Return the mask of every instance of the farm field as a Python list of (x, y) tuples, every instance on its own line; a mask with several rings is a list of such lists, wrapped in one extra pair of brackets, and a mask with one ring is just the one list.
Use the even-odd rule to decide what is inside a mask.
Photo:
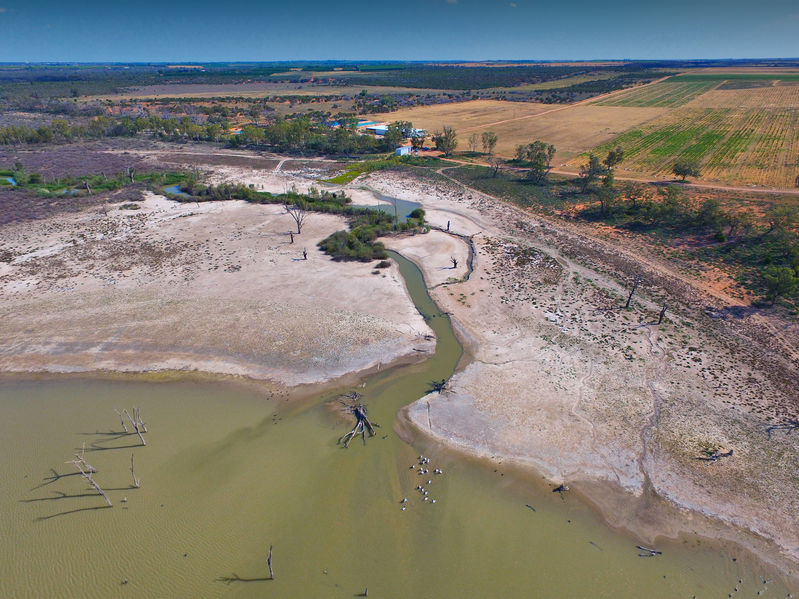
[(458, 135), (460, 150), (466, 149), (468, 137), (473, 133), (480, 134), (484, 131), (491, 130), (498, 134), (497, 154), (504, 157), (513, 157), (516, 146), (540, 139), (555, 145), (558, 151), (555, 161), (562, 161), (579, 154), (596, 145), (601, 144), (633, 126), (638, 126), (665, 113), (665, 109), (654, 107), (611, 107), (582, 104), (565, 106), (490, 100), (478, 100), (461, 103), (409, 108), (388, 114), (387, 120), (410, 120), (415, 126), (427, 129), (431, 133), (445, 126), (453, 127)]
[(595, 102), (596, 105), (611, 106), (652, 107), (672, 107), (681, 106), (696, 97), (718, 86), (721, 82), (717, 80), (684, 82), (673, 78), (648, 86), (635, 88), (615, 94), (611, 97)]
[(291, 96), (318, 96), (357, 95), (363, 88), (373, 94), (397, 94), (404, 93), (421, 94), (446, 92), (446, 90), (380, 86), (368, 86), (325, 85), (310, 83), (294, 83), (293, 82), (260, 82), (229, 84), (209, 84), (195, 83), (155, 85), (132, 88), (123, 92), (98, 96), (86, 96), (84, 100), (111, 100), (179, 97), (192, 98), (233, 97), (259, 97), (280, 95)]
[(494, 88), (490, 91), (522, 91), (545, 90), (554, 89), (582, 83), (590, 81), (595, 81), (611, 79), (620, 75), (619, 71), (597, 71), (594, 72), (558, 79), (509, 87), (500, 87)]
[[(618, 145), (625, 149), (625, 159), (622, 170), (647, 176), (670, 177), (673, 164), (678, 158), (699, 161), (703, 179), (728, 184), (773, 187), (792, 187), (799, 172), (799, 87), (785, 74), (769, 74), (753, 79), (748, 75), (738, 79), (728, 79), (726, 75), (711, 74), (679, 77), (670, 82), (663, 82), (641, 91), (651, 93), (653, 88), (671, 86), (672, 110), (643, 126), (632, 128), (593, 150), (601, 154)], [(697, 95), (695, 86), (710, 86), (706, 92)], [(584, 158), (570, 161), (569, 166), (577, 167)], [(635, 102), (643, 102), (646, 98), (640, 97)], [(678, 83), (683, 79), (689, 79), (687, 83)]]

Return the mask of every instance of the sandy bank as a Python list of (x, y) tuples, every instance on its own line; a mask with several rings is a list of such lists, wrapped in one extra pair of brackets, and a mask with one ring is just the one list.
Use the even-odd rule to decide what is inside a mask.
[(288, 233), (295, 224), (280, 206), (253, 206), (243, 202), (178, 204), (150, 194), (137, 212), (112, 208), (106, 214), (90, 211), (64, 217), (8, 225), (3, 228), (2, 248), (15, 257), (0, 270), (0, 319), (0, 369), (7, 371), (55, 371), (118, 370), (122, 371), (195, 370), (270, 379), (289, 385), (326, 381), (432, 348), (428, 329), (410, 301), (395, 266), (373, 275), (368, 265), (332, 262), (315, 247), (319, 240), (345, 225), (340, 217), (312, 214), (292, 245)]

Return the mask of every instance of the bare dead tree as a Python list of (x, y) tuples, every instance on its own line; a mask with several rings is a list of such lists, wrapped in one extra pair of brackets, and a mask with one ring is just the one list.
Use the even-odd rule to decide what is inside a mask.
[(777, 431), (782, 430), (787, 432), (785, 433), (790, 433), (798, 429), (799, 429), (799, 420), (793, 419), (789, 419), (784, 422), (779, 424), (769, 426), (766, 431), (770, 440), (772, 431)]
[(271, 545), (270, 544), (267, 560), (267, 564), (269, 572), (270, 578), (270, 580), (274, 580), (274, 577), (272, 561), (273, 546)]
[(667, 309), (667, 305), (668, 304), (664, 303), (660, 312), (657, 324), (660, 325), (662, 322), (665, 316)]
[(135, 182), (134, 178), (135, 174), (135, 168), (129, 166), (126, 170), (126, 174), (129, 179), (130, 183), (134, 183)]
[(289, 232), (290, 238), (290, 244), (293, 244), (294, 242), (294, 234), (293, 232)]
[(141, 430), (146, 433), (147, 431), (146, 425), (142, 419), (141, 416), (141, 412), (140, 408), (136, 408), (135, 410), (135, 414), (136, 420)]
[(302, 253), (303, 255), (303, 260), (307, 260), (307, 250), (308, 249), (304, 248)]
[(85, 190), (87, 191), (89, 195), (92, 195), (92, 190), (89, 184), (88, 180), (87, 179), (84, 183)]
[[(94, 467), (89, 464), (85, 459), (85, 443), (84, 441), (80, 454), (74, 454), (76, 459), (87, 472), (92, 473), (96, 473), (97, 471)], [(67, 463), (74, 463), (75, 460), (64, 462)]]
[(122, 413), (119, 412), (119, 410), (115, 409), (114, 410), (120, 418), (121, 424), (123, 428), (127, 434), (128, 430), (123, 417)]
[(360, 394), (353, 392), (340, 396), (340, 401), (345, 407), (348, 412), (355, 416), (356, 420), (355, 426), (338, 440), (337, 444), (343, 443), (344, 447), (347, 448), (352, 439), (360, 434), (365, 445), (365, 440), (366, 432), (368, 432), (370, 437), (375, 436), (375, 428), (380, 426), (368, 420), (366, 406), (360, 402)]
[(636, 291), (642, 280), (642, 278), (640, 275), (636, 275), (633, 282), (633, 286), (628, 297), (627, 301), (625, 305), (625, 309), (629, 309), (634, 294)]
[(111, 501), (105, 493), (95, 481), (92, 477), (92, 471), (84, 469), (83, 465), (84, 463), (81, 459), (76, 459), (70, 462), (76, 467), (79, 472), (90, 484), (105, 500), (110, 508), (113, 506)]
[(286, 213), (290, 215), (295, 222), (297, 229), (297, 235), (301, 234), (302, 227), (307, 217), (308, 213), (304, 206), (300, 204), (288, 205), (288, 203), (285, 207)]
[(127, 409), (124, 409), (123, 412), (128, 418), (139, 437), (143, 446), (146, 446), (146, 442), (143, 436), (142, 431), (143, 433), (142, 427), (140, 423), (140, 412), (137, 412), (137, 409), (134, 409), (134, 413), (138, 413), (138, 420), (133, 418), (130, 414)]
[(458, 260), (456, 258), (452, 257), (451, 256), (450, 260), (452, 264), (452, 268), (455, 269), (456, 269), (458, 264)]
[(717, 449), (718, 450), (708, 450), (704, 451), (704, 455), (696, 457), (697, 460), (711, 462), (715, 462), (721, 459), (721, 458), (730, 457), (733, 455), (733, 450), (731, 449), (727, 452), (721, 452)]
[(140, 488), (140, 482), (137, 478), (135, 474), (134, 467), (134, 455), (132, 452), (131, 457), (131, 463), (130, 470), (132, 475), (133, 481), (133, 486), (136, 488)]

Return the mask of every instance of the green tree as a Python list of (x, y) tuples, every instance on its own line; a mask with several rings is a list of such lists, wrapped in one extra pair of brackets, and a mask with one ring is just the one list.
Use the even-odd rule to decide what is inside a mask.
[(447, 158), (457, 146), (456, 131), (452, 128), (444, 125), (442, 132), (435, 134), (433, 138), (436, 149), (442, 152)]
[(602, 175), (606, 174), (606, 169), (597, 156), (590, 153), (588, 162), (580, 167), (580, 171), (581, 189), (582, 193), (586, 193), (591, 185)]
[(684, 182), (688, 176), (697, 177), (701, 175), (698, 163), (695, 161), (684, 159), (683, 160), (679, 160), (673, 165), (672, 171), (675, 175), (682, 178)]
[(554, 145), (537, 140), (526, 147), (525, 157), (531, 164), (531, 169), (528, 173), (528, 178), (536, 183), (542, 182), (547, 176), (552, 168), (551, 163), (556, 151)]
[(612, 188), (615, 180), (615, 174), (614, 170), (616, 166), (622, 162), (624, 157), (624, 150), (620, 147), (618, 147), (613, 150), (611, 150), (603, 161), (603, 165), (605, 166), (605, 172), (603, 178), (603, 186), (607, 188)]
[(490, 155), (493, 155), (495, 147), (498, 141), (498, 137), (496, 133), (492, 131), (486, 131), (482, 133), (482, 144), (483, 152)]
[(417, 150), (421, 149), (424, 145), (426, 139), (427, 138), (423, 135), (416, 134), (411, 137), (411, 144), (413, 148)]
[(384, 135), (384, 140), (389, 147), (393, 149), (397, 147), (401, 143), (405, 136), (404, 136), (402, 131), (397, 125), (397, 123), (393, 123), (388, 126), (387, 132)]
[(766, 288), (766, 297), (775, 303), (779, 297), (790, 297), (794, 295), (799, 285), (799, 278), (793, 268), (785, 266), (781, 267), (772, 266), (767, 268), (763, 275), (764, 281)]

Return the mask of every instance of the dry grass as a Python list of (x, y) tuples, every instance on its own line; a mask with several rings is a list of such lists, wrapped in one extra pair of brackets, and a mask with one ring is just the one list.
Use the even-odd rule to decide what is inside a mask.
[(729, 108), (752, 109), (778, 109), (799, 108), (799, 85), (774, 85), (770, 80), (767, 86), (742, 89), (725, 89), (721, 87), (707, 92), (693, 99), (686, 107), (693, 108)]
[(467, 139), (472, 132), (481, 133), (489, 129), (497, 133), (499, 140), (496, 151), (500, 156), (511, 157), (517, 145), (539, 139), (555, 145), (558, 150), (557, 160), (564, 160), (605, 142), (630, 128), (660, 116), (666, 111), (660, 108), (594, 106), (582, 104), (568, 106), (488, 100), (479, 100), (462, 103), (410, 108), (391, 113), (391, 120), (410, 120), (417, 126), (431, 131), (440, 130), (444, 125), (453, 127), (459, 135), (460, 149), (466, 149)]

